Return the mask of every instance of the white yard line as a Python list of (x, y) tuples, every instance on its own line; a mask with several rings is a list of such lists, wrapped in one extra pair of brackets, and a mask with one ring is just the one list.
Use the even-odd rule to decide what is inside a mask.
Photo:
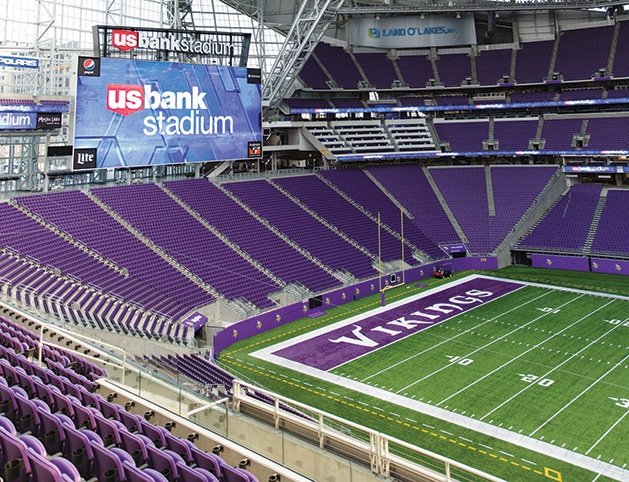
[[(545, 378), (559, 368), (570, 361), (581, 353), (600, 341), (603, 338), (607, 336), (623, 324), (619, 324), (614, 326), (608, 331), (600, 336), (595, 340), (591, 342), (553, 368), (540, 377), (541, 379)], [(480, 418), (482, 420), (501, 408), (505, 405), (510, 402), (522, 393), (536, 385), (531, 383), (502, 403)], [(612, 303), (615, 300), (612, 300), (607, 306)], [(627, 321), (627, 319), (623, 321)]]
[[(418, 353), (404, 359), (361, 380), (363, 382), (368, 380), (417, 357), (422, 355), (444, 344), (454, 340), (459, 337), (464, 335), (471, 331), (480, 327), (512, 312), (551, 293), (551, 290), (537, 297), (513, 308), (493, 318), (481, 323), (450, 338), (444, 340)], [(445, 321), (452, 321), (455, 318), (451, 318)], [(506, 294), (512, 294), (512, 292)]]
[(542, 424), (529, 435), (532, 436), (543, 427), (546, 425), (567, 408), (593, 387), (615, 369), (629, 359), (629, 355), (627, 355), (618, 363), (617, 363), (600, 377), (591, 384), (578, 395), (565, 405), (551, 417)]
[(599, 444), (621, 421), (629, 414), (629, 410), (627, 410), (606, 432), (584, 453), (587, 455), (593, 450), (595, 446)]

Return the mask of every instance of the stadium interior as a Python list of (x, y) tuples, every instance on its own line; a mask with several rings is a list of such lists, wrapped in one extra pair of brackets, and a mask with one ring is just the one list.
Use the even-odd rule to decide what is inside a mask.
[[(450, 470), (460, 471), (457, 480), (502, 480), (483, 465), (472, 466), (408, 444), (409, 458), (388, 452), (386, 435), (308, 406), (244, 379), (216, 361), (220, 351), (255, 334), (320, 312), (323, 301), (338, 307), (396, 286), (469, 270), (496, 270), (514, 265), (608, 273), (629, 272), (629, 48), (629, 17), (619, 3), (594, 0), (557, 1), (307, 0), (300, 2), (245, 0), (39, 1), (26, 8), (5, 0), (0, 25), (0, 404), (0, 476), (6, 481), (188, 482), (450, 480)], [(94, 67), (78, 57), (193, 63), (260, 70), (260, 151), (241, 158), (162, 162), (76, 167), (77, 71)], [(105, 47), (117, 29), (168, 29), (177, 33), (218, 32), (225, 38), (243, 34), (239, 57), (159, 49), (150, 53)], [(37, 127), (10, 125), (19, 113), (36, 114)], [(140, 136), (116, 126), (117, 135)]]

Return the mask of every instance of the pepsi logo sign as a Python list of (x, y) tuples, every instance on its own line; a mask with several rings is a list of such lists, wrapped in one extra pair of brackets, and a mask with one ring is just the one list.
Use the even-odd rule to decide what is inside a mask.
[(79, 57), (78, 62), (78, 76), (100, 77), (100, 58), (96, 57)]
[(85, 71), (90, 72), (94, 70), (95, 66), (95, 62), (93, 59), (89, 58), (83, 61), (83, 69), (84, 67)]

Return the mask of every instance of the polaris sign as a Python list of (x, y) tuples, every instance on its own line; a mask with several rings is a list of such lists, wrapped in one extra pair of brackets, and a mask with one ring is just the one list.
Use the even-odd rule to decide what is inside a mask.
[(10, 67), (32, 69), (39, 69), (39, 60), (36, 58), (19, 57), (11, 56), (0, 56), (0, 66), (6, 67)]
[(460, 19), (450, 15), (429, 15), (422, 19), (418, 16), (386, 17), (378, 19), (366, 18), (350, 19), (350, 45), (388, 49), (421, 48), (476, 44), (476, 35), (473, 14), (463, 14)]
[[(261, 85), (251, 81), (246, 68), (211, 65), (100, 58), (100, 76), (88, 72), (78, 76), (76, 104), (75, 148), (94, 154), (88, 162), (75, 162), (75, 169), (125, 167), (148, 165), (248, 159), (250, 145), (262, 142), (261, 115)], [(87, 59), (79, 58), (79, 65), (84, 65)]]

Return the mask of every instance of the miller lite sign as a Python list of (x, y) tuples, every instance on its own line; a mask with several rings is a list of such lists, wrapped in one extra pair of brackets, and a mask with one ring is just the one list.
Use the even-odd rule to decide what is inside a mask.
[(74, 148), (73, 163), (73, 170), (81, 170), (96, 169), (97, 165), (97, 148)]

